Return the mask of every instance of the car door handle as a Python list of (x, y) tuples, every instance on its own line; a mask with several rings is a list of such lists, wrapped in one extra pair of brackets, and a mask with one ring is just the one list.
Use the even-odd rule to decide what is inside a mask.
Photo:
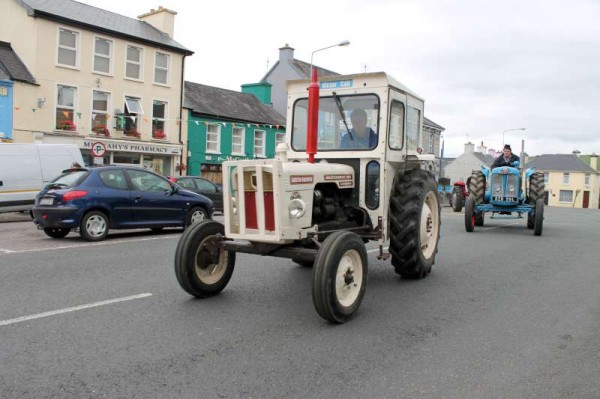
[(139, 197), (136, 197), (134, 201), (137, 202), (142, 200), (142, 197), (138, 196)]

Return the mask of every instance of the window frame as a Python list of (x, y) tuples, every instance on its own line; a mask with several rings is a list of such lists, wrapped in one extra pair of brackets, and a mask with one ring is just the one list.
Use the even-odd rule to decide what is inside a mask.
[[(170, 54), (163, 52), (155, 51), (154, 64), (154, 70), (153, 83), (157, 85), (164, 86), (170, 86), (170, 74), (171, 58)], [(166, 56), (167, 64), (166, 68), (158, 66), (157, 61), (158, 54)], [(165, 74), (165, 82), (157, 82), (157, 70), (162, 70), (166, 71)]]
[[(168, 102), (161, 100), (153, 99), (151, 126), (152, 134), (152, 138), (163, 139), (167, 140), (167, 128)], [(162, 118), (155, 117), (154, 113), (154, 109), (155, 103), (159, 103), (164, 105), (164, 114)], [(154, 122), (157, 121), (162, 122), (162, 127), (163, 137), (158, 137), (155, 133)]]
[[(221, 123), (208, 123), (206, 126), (206, 154), (221, 154)], [(209, 143), (216, 143), (216, 149), (209, 149)], [(209, 142), (209, 135), (216, 135), (216, 141), (210, 140)], [(218, 130), (215, 132), (209, 132), (210, 127), (214, 127)]]
[[(280, 132), (276, 132), (275, 135), (275, 150), (276, 150), (278, 145), (282, 143), (286, 143), (286, 136), (285, 132), (279, 133)], [(280, 139), (281, 138), (283, 139)]]
[(564, 172), (563, 175), (563, 179), (562, 184), (565, 185), (569, 185), (570, 179), (570, 173), (568, 172)]
[[(100, 36), (94, 35), (93, 38), (92, 64), (92, 73), (107, 76), (113, 76), (113, 62), (114, 56), (113, 58), (114, 41), (108, 38)], [(96, 69), (96, 57), (100, 57), (103, 58), (108, 59), (108, 66), (109, 72), (100, 71)], [(108, 55), (97, 53), (96, 49), (98, 40), (105, 41), (109, 43), (109, 53)]]
[(550, 179), (550, 173), (548, 172), (543, 172), (544, 178), (544, 183), (547, 184), (549, 183)]
[[(253, 152), (255, 156), (255, 157), (262, 158), (266, 158), (266, 131), (261, 129), (256, 129), (255, 128), (253, 138), (254, 136), (253, 145)], [(261, 151), (261, 153), (257, 152), (257, 135), (261, 135), (262, 136), (261, 140), (262, 142)]]
[[(126, 44), (125, 49), (125, 57), (124, 63), (125, 61), (124, 79), (142, 82), (144, 74), (144, 48), (142, 47), (131, 44)], [(131, 63), (132, 64), (139, 65), (139, 76), (138, 78), (127, 76), (127, 65)], [(130, 47), (140, 50), (140, 57), (139, 62), (132, 61), (128, 59), (128, 55), (129, 51), (128, 51)]]
[[(91, 108), (91, 125), (90, 130), (99, 134), (98, 132), (94, 131), (94, 121), (95, 115), (105, 115), (105, 129), (107, 129), (110, 135), (110, 128), (109, 111), (111, 108), (111, 93), (106, 91), (98, 90), (92, 90), (91, 101), (90, 110)], [(99, 110), (94, 108), (94, 93), (99, 93), (106, 94), (107, 98), (106, 99), (106, 110)]]
[[(64, 68), (80, 70), (80, 48), (81, 32), (67, 27), (57, 26), (58, 32), (56, 46), (56, 66)], [(75, 65), (64, 64), (60, 62), (60, 49), (62, 48), (66, 50), (74, 51), (75, 55)], [(61, 45), (61, 31), (69, 32), (75, 34), (75, 46), (74, 48)]]
[[(392, 99), (390, 107), (389, 119), (388, 126), (389, 126), (388, 133), (388, 146), (390, 150), (399, 151), (403, 150), (405, 145), (405, 136), (406, 114), (406, 105), (402, 102), (396, 99)], [(395, 114), (394, 112), (395, 108), (394, 107), (399, 105), (402, 112), (402, 119), (400, 124), (393, 123), (392, 118)], [(393, 146), (392, 135), (396, 133), (393, 129), (396, 125), (400, 127), (400, 146)]]
[(589, 173), (585, 173), (584, 176), (584, 185), (589, 186), (590, 184), (591, 178), (591, 174)]
[[(75, 118), (78, 100), (77, 95), (78, 88), (76, 86), (66, 85), (68, 84), (56, 83), (55, 110), (54, 114), (55, 120), (55, 130), (59, 131), (72, 132), (77, 132), (77, 126), (75, 123)], [(58, 128), (58, 120), (57, 116), (59, 109), (63, 112), (72, 112), (72, 119), (64, 119), (70, 121), (76, 127), (73, 130), (61, 129)], [(69, 88), (73, 89), (73, 106), (71, 107), (67, 105), (59, 105), (59, 100), (58, 98), (61, 87), (65, 88)]]
[[(245, 155), (245, 135), (246, 131), (245, 127), (233, 126), (232, 131), (232, 155), (246, 156)], [(241, 132), (240, 136), (241, 142), (239, 143), (240, 149), (240, 151), (235, 151), (234, 149), (236, 144), (235, 144), (234, 140), (236, 136), (236, 133), (240, 133)]]
[[(573, 203), (573, 190), (560, 190), (559, 193), (559, 203), (569, 203), (569, 204)], [(566, 196), (567, 193), (570, 193), (570, 200), (563, 200), (563, 192)]]
[[(133, 131), (137, 132), (141, 135), (137, 138), (140, 138), (142, 133), (141, 130), (140, 115), (144, 115), (144, 112), (142, 104), (142, 100), (141, 98), (128, 95), (124, 95), (124, 117), (126, 118), (125, 125), (127, 125), (127, 119), (130, 119), (132, 115), (135, 115), (135, 121), (133, 121), (133, 127), (134, 127)], [(136, 100), (139, 106), (139, 112), (132, 112), (128, 105), (128, 101), (133, 101), (131, 100)], [(125, 128), (123, 133), (128, 136), (131, 136), (131, 134), (126, 133), (132, 131)]]

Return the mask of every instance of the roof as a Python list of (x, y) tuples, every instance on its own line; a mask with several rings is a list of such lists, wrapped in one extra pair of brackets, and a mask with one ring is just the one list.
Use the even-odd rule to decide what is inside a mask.
[(194, 112), (217, 118), (254, 123), (267, 124), (285, 126), (286, 122), (285, 118), (271, 107), (266, 105), (259, 101), (255, 95), (249, 93), (245, 93), (184, 81), (184, 100), (183, 107), (190, 109)]
[(33, 84), (37, 84), (33, 76), (22, 61), (18, 56), (9, 43), (0, 41), (0, 77), (3, 75), (14, 81), (19, 81)]
[(29, 16), (44, 18), (84, 28), (107, 33), (117, 36), (125, 37), (163, 47), (173, 51), (190, 55), (194, 53), (163, 32), (146, 22), (111, 12), (72, 0), (16, 0), (26, 8)]
[[(289, 61), (291, 66), (295, 69), (300, 76), (300, 78), (310, 79), (311, 75), (310, 68), (311, 68), (310, 64), (300, 60), (293, 59)], [(313, 68), (316, 69), (318, 77), (340, 75), (340, 74), (315, 65), (313, 65)], [(269, 71), (265, 75), (261, 80), (260, 83), (266, 82), (269, 75), (276, 69), (280, 62), (281, 61), (277, 61)]]
[(554, 171), (577, 172), (596, 174), (600, 173), (584, 162), (578, 157), (572, 154), (544, 154), (539, 156), (538, 156), (533, 160), (525, 165), (525, 168), (535, 167), (538, 171)]
[(425, 117), (424, 118), (424, 124), (425, 126), (429, 126), (437, 130), (443, 131), (446, 129), (441, 126), (437, 124), (429, 119)]
[(492, 165), (495, 159), (494, 157), (488, 154), (484, 154), (479, 152), (474, 152), (473, 154), (483, 163), (489, 166), (490, 165)]

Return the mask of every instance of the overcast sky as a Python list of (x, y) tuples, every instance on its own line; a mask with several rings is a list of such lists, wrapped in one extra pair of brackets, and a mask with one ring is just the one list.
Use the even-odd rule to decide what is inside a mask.
[(474, 0), (329, 0), (290, 2), (283, 0), (226, 0), (210, 1), (170, 0), (80, 0), (85, 3), (134, 18), (160, 5), (177, 12), (174, 39), (196, 53), (186, 60), (186, 80), (238, 91), (241, 84), (258, 82), (278, 59), (280, 47), (287, 43), (295, 49), (295, 58), (309, 62), (312, 51), (345, 40), (350, 40), (351, 46), (335, 48), (314, 54), (314, 64), (344, 74), (381, 71), (389, 73), (425, 99), (425, 116), (444, 127), (445, 157), (453, 157), (462, 154), (465, 142), (482, 143), (489, 148), (501, 148), (503, 130), (521, 128), (527, 130), (505, 132), (505, 139), (517, 153), (524, 138), (526, 151), (531, 155), (550, 153), (570, 153), (576, 149), (585, 154), (600, 153), (600, 0), (508, 0), (496, 1)]

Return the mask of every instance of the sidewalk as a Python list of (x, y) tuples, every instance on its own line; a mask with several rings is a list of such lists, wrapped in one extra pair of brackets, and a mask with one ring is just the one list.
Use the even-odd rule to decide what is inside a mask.
[(21, 222), (31, 222), (31, 218), (29, 214), (29, 212), (9, 212), (5, 213), (0, 213), (0, 223)]

